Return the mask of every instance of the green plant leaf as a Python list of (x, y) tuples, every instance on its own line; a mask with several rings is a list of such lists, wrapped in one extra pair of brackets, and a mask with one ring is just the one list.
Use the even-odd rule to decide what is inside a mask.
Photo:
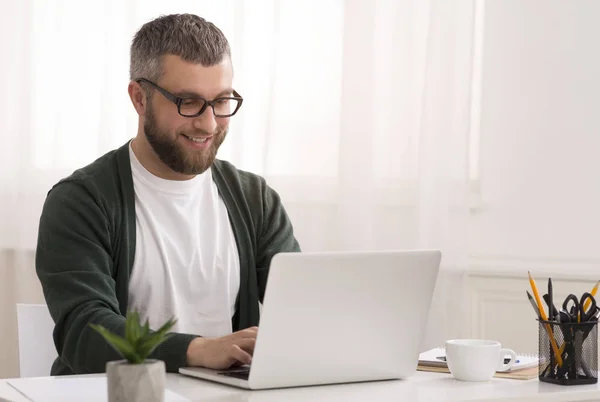
[(102, 335), (109, 344), (123, 357), (133, 364), (139, 364), (144, 362), (147, 358), (159, 345), (170, 337), (168, 333), (176, 323), (178, 321), (173, 318), (163, 324), (163, 326), (156, 331), (151, 331), (149, 327), (149, 322), (148, 318), (143, 326), (140, 323), (139, 313), (132, 311), (127, 314), (125, 326), (125, 338), (111, 332), (100, 325), (90, 324), (91, 327)]
[(156, 340), (155, 334), (159, 334), (163, 336), (175, 325), (176, 321), (177, 320), (171, 319), (170, 320), (166, 322), (163, 326), (156, 331), (147, 333), (139, 339), (139, 343), (140, 345), (145, 343), (151, 338)]
[(128, 313), (126, 321), (126, 337), (129, 343), (134, 347), (136, 346), (140, 337), (141, 330), (141, 326), (139, 322), (139, 314), (135, 311)]
[(165, 334), (176, 324), (177, 320), (173, 318), (172, 318), (165, 323), (164, 323), (162, 327), (157, 330), (156, 332)]
[(172, 334), (161, 335), (157, 333), (153, 333), (145, 342), (140, 345), (138, 349), (138, 353), (146, 359), (159, 345), (169, 338)]
[(140, 357), (135, 349), (126, 339), (114, 334), (102, 326), (93, 324), (90, 324), (91, 327), (102, 335), (105, 339), (117, 352), (131, 363), (136, 364), (142, 363), (144, 359)]
[(175, 324), (176, 320), (172, 319), (168, 321), (160, 328), (156, 332), (148, 334), (148, 335), (140, 339), (137, 349), (137, 352), (139, 356), (145, 359), (162, 343), (166, 340), (171, 336), (168, 332)]
[(141, 331), (141, 336), (142, 338), (148, 335), (150, 331), (149, 327), (149, 323), (148, 319), (147, 319)]

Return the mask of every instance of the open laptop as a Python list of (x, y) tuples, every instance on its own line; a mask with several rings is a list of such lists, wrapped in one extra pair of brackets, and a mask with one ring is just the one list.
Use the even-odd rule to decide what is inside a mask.
[(418, 250), (414, 251), (329, 252), (279, 253), (272, 259), (252, 364), (227, 370), (185, 367), (178, 370), (182, 374), (248, 389), (263, 389), (396, 379), (405, 378), (415, 373), (442, 254), (436, 250)]

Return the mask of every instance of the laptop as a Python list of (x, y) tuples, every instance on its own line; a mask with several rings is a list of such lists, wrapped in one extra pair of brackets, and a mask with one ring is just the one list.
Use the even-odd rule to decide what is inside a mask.
[(406, 378), (415, 373), (442, 254), (437, 250), (412, 250), (406, 251), (333, 252), (278, 253), (272, 258), (252, 364), (226, 370), (217, 370), (193, 367), (179, 368), (181, 374), (251, 390), (400, 379)]

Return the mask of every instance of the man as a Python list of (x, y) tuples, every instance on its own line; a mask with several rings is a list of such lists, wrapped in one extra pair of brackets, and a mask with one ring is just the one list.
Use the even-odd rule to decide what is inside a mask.
[(275, 252), (300, 251), (291, 224), (277, 194), (259, 176), (238, 170), (227, 162), (215, 159), (217, 151), (226, 136), (230, 119), (242, 106), (242, 98), (232, 87), (233, 72), (229, 44), (219, 28), (197, 16), (187, 14), (163, 16), (146, 24), (136, 33), (131, 48), (129, 95), (139, 118), (138, 132), (134, 139), (59, 182), (48, 194), (40, 221), (36, 260), (36, 268), (50, 312), (55, 322), (54, 340), (59, 356), (51, 370), (52, 375), (104, 372), (106, 362), (121, 358), (89, 324), (99, 324), (123, 336), (126, 312), (134, 310), (155, 329), (173, 316), (178, 320), (173, 336), (157, 348), (151, 357), (164, 360), (168, 371), (175, 372), (182, 366), (201, 366), (218, 369), (251, 362), (259, 319), (259, 303), (264, 295), (270, 261)]

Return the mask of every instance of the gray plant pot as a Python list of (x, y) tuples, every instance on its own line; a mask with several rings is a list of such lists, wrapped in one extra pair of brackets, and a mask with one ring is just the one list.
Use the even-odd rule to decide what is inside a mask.
[(108, 398), (108, 402), (163, 402), (165, 389), (166, 375), (165, 365), (163, 361), (155, 360), (148, 360), (142, 364), (131, 364), (124, 360), (107, 362), (106, 367)]

